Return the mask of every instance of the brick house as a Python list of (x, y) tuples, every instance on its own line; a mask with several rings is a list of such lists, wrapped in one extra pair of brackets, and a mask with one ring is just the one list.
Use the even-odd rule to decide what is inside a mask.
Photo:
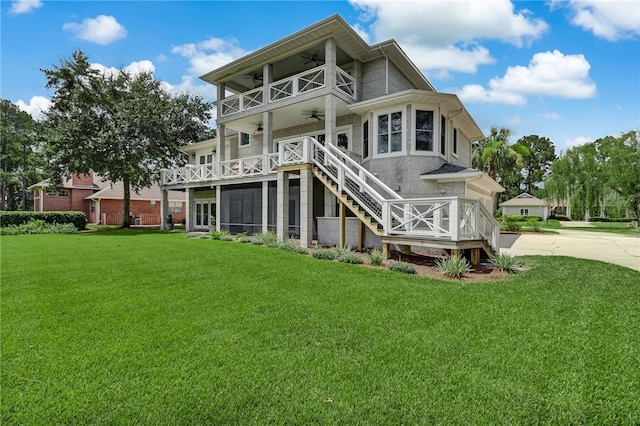
[[(77, 211), (84, 212), (89, 223), (114, 224), (121, 224), (122, 218), (124, 193), (122, 182), (112, 183), (91, 172), (87, 175), (75, 175), (64, 181), (62, 185), (54, 190), (50, 186), (50, 179), (45, 180), (28, 187), (34, 194), (34, 211)], [(132, 224), (147, 225), (161, 225), (161, 191), (157, 184), (149, 188), (145, 188), (138, 192), (132, 191), (130, 198), (130, 211), (132, 218)], [(185, 218), (185, 193), (178, 191), (171, 191), (168, 195), (168, 214), (172, 215), (173, 223), (180, 223)]]

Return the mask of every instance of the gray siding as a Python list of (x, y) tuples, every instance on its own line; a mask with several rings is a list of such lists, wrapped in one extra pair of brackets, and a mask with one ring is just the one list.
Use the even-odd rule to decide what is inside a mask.
[(387, 87), (386, 72), (386, 58), (382, 58), (371, 61), (364, 64), (363, 69), (362, 101), (378, 98), (387, 94), (395, 93), (415, 88), (393, 63), (389, 61), (388, 93), (384, 93)]

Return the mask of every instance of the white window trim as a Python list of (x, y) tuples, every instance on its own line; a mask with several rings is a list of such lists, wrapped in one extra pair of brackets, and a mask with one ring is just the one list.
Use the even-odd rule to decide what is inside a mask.
[[(277, 152), (278, 142), (285, 140), (293, 139), (297, 137), (302, 137), (309, 136), (315, 138), (321, 134), (325, 134), (325, 129), (317, 129), (319, 130), (308, 132), (303, 133), (296, 135), (292, 135), (274, 139), (274, 146), (275, 152)], [(352, 132), (353, 125), (344, 125), (336, 128), (336, 135), (340, 133), (346, 133), (348, 138), (349, 144), (351, 148), (353, 147), (353, 130)], [(347, 149), (350, 152), (354, 152), (353, 149)], [(337, 148), (337, 139), (334, 144)]]
[[(407, 106), (405, 105), (399, 105), (395, 107), (374, 111), (373, 118), (373, 123), (370, 129), (371, 131), (369, 135), (369, 144), (370, 154), (368, 158), (372, 159), (403, 156), (407, 155)], [(402, 112), (402, 128), (401, 132), (402, 138), (402, 147), (401, 151), (394, 152), (380, 153), (378, 151), (378, 120), (379, 116), (387, 114), (388, 115), (397, 112)], [(391, 141), (389, 141), (389, 150), (391, 149), (390, 146)]]
[[(238, 147), (241, 148), (247, 148), (252, 146), (253, 144), (253, 136), (251, 133), (239, 132), (238, 137)], [(249, 143), (244, 145), (242, 143), (242, 135), (245, 134), (249, 136)]]
[[(444, 155), (440, 153), (440, 145), (441, 141), (440, 136), (441, 118), (442, 116), (440, 108), (431, 106), (415, 105), (412, 105), (412, 121), (411, 125), (412, 145), (412, 155), (423, 156), (438, 156), (446, 160), (446, 146)], [(418, 110), (423, 111), (429, 111), (433, 112), (433, 151), (418, 150), (416, 146), (416, 125), (417, 119), (416, 115)]]

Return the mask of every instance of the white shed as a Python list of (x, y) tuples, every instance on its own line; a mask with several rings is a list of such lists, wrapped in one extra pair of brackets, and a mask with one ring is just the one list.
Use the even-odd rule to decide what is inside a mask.
[(511, 215), (530, 216), (540, 216), (543, 221), (547, 220), (549, 213), (549, 206), (547, 202), (527, 193), (523, 193), (515, 197), (500, 204), (499, 205), (502, 209), (503, 216)]

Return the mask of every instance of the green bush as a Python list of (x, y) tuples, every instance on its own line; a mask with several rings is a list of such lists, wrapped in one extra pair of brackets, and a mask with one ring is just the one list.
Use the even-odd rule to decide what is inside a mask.
[(521, 225), (516, 221), (510, 220), (506, 220), (508, 221), (502, 222), (500, 224), (500, 229), (504, 231), (515, 232), (520, 231), (521, 229)]
[(535, 221), (528, 221), (527, 224), (529, 231), (534, 232), (542, 232), (542, 230), (539, 224)]
[(256, 238), (261, 241), (265, 245), (269, 246), (270, 247), (278, 247), (278, 239), (276, 234), (272, 232), (267, 232), (263, 233), (259, 233), (253, 236)]
[(314, 249), (312, 252), (312, 257), (317, 258), (315, 259), (329, 260), (333, 260), (337, 257), (336, 256), (335, 252), (332, 250), (318, 249)]
[(569, 221), (571, 220), (568, 216), (560, 214), (556, 215), (553, 215), (549, 216), (549, 219), (554, 219), (560, 221)]
[(20, 211), (0, 211), (0, 227), (23, 225), (29, 223), (32, 219), (41, 220), (48, 224), (73, 224), (77, 230), (82, 230), (86, 229), (87, 221), (86, 215), (82, 212), (72, 211), (54, 211), (42, 212)]
[(336, 246), (332, 249), (336, 255), (336, 257), (338, 257), (349, 254), (353, 251), (352, 250), (351, 246), (347, 246), (343, 247)]
[(295, 252), (301, 254), (307, 254), (307, 250), (304, 248), (300, 247), (291, 239), (286, 238), (282, 240), (277, 242), (277, 248), (278, 248), (282, 250)]
[(471, 267), (466, 259), (458, 256), (454, 256), (450, 257), (436, 260), (436, 265), (443, 274), (452, 278), (460, 278), (466, 274), (471, 273)]
[(221, 230), (219, 231), (211, 231), (210, 234), (210, 238), (214, 240), (223, 240), (223, 236), (225, 239), (230, 236), (230, 232), (227, 230)]
[(37, 234), (71, 233), (76, 232), (76, 225), (69, 223), (61, 223), (51, 224), (39, 219), (33, 219), (27, 223), (18, 225), (12, 225), (0, 228), (0, 235)]
[(524, 264), (522, 260), (519, 257), (508, 254), (501, 254), (497, 255), (490, 255), (489, 258), (490, 261), (495, 267), (504, 272), (513, 273), (517, 272)]
[(389, 270), (401, 273), (410, 274), (415, 274), (416, 272), (414, 265), (408, 263), (402, 262), (393, 262), (395, 263), (391, 263), (388, 267)]
[(379, 249), (372, 249), (370, 252), (365, 255), (371, 264), (371, 265), (378, 266), (382, 265), (382, 264), (388, 257), (388, 255), (383, 251)]
[(538, 215), (505, 215), (504, 219), (507, 221), (542, 221), (542, 217)]
[(361, 264), (363, 263), (363, 259), (359, 256), (352, 252), (341, 255), (336, 259), (340, 262), (352, 264)]

